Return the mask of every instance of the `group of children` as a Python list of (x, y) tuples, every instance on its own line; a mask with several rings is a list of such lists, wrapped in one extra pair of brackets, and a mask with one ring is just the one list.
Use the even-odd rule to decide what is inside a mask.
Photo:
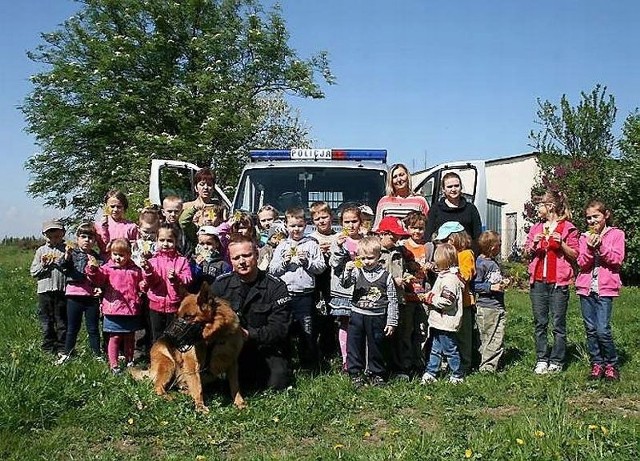
[[(311, 204), (310, 214), (315, 230), (307, 235), (305, 209), (286, 209), (284, 222), (278, 221), (279, 212), (268, 204), (259, 210), (256, 220), (248, 213), (236, 213), (226, 220), (224, 207), (214, 204), (184, 208), (179, 197), (165, 197), (161, 210), (146, 208), (140, 213), (138, 225), (123, 218), (129, 204), (123, 192), (111, 191), (106, 196), (104, 217), (98, 222), (79, 225), (74, 243), (64, 243), (65, 227), (56, 220), (43, 224), (46, 243), (36, 251), (30, 272), (38, 281), (38, 298), (44, 350), (59, 354), (59, 363), (67, 361), (74, 350), (83, 315), (92, 353), (101, 358), (100, 313), (109, 365), (115, 374), (133, 362), (137, 331), (146, 330), (146, 347), (159, 338), (175, 316), (183, 295), (231, 270), (225, 247), (231, 233), (249, 235), (259, 248), (258, 266), (284, 281), (291, 297), (292, 337), (300, 367), (313, 369), (339, 351), (343, 370), (348, 373), (355, 387), (383, 384), (392, 372), (402, 380), (417, 374), (424, 384), (434, 381), (443, 370), (450, 369), (449, 382), (458, 383), (475, 368), (481, 371), (496, 371), (504, 350), (505, 314), (504, 291), (510, 280), (503, 277), (496, 259), (500, 252), (500, 235), (485, 230), (474, 245), (479, 255), (473, 254), (471, 239), (459, 222), (445, 222), (431, 239), (425, 236), (426, 215), (413, 211), (402, 220), (387, 215), (374, 230), (370, 229), (371, 210), (349, 205), (340, 212), (341, 231), (332, 229), (332, 210), (325, 201)], [(540, 199), (539, 216), (542, 222), (531, 227), (525, 248), (531, 257), (531, 297), (535, 322), (537, 363), (535, 373), (558, 371), (564, 363), (569, 272), (571, 261), (577, 261), (580, 271), (577, 281), (592, 362), (591, 378), (618, 379), (617, 358), (609, 324), (612, 298), (618, 294), (620, 284), (619, 269), (624, 257), (624, 232), (610, 226), (610, 211), (600, 202), (591, 202), (586, 210), (590, 232), (580, 236), (568, 219), (568, 209), (550, 192)], [(552, 312), (555, 344), (549, 354), (547, 346), (548, 312)]]

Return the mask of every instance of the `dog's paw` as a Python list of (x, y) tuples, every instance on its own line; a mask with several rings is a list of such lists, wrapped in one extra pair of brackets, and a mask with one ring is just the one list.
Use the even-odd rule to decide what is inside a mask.
[(196, 411), (200, 412), (198, 413), (208, 414), (210, 410), (209, 409), (206, 405), (202, 404), (196, 404)]

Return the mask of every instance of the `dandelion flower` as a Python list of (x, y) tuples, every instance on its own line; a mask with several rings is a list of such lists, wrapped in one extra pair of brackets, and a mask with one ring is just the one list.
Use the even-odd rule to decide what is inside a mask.
[(600, 426), (601, 431), (604, 436), (607, 436), (609, 434), (609, 430), (605, 427), (604, 426)]
[(598, 429), (599, 426), (594, 424), (590, 424), (588, 427), (588, 429), (593, 431), (594, 430)]
[(473, 451), (469, 448), (468, 447), (465, 451), (465, 458), (471, 458), (473, 454)]
[(345, 447), (344, 446), (344, 445), (339, 443), (339, 444), (334, 445), (333, 449), (335, 450), (339, 450)]
[(278, 423), (280, 421), (278, 416), (274, 416), (272, 419), (273, 422)]
[(365, 431), (364, 436), (366, 438), (367, 438), (371, 437), (371, 433), (369, 431)]
[(540, 430), (536, 430), (534, 433), (534, 434), (536, 437), (541, 438), (545, 436), (545, 432), (544, 432)]
[(197, 460), (195, 461), (205, 461), (206, 459), (207, 458), (203, 455), (197, 455), (195, 459)]
[(133, 418), (129, 418), (128, 420), (128, 424), (131, 425), (133, 425), (134, 421), (134, 419)]
[(520, 445), (524, 445), (525, 443), (523, 439), (519, 438), (517, 438), (516, 441), (517, 444)]

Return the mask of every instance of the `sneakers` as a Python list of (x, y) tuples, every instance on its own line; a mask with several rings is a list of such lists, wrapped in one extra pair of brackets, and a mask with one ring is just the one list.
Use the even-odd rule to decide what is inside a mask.
[(562, 365), (553, 363), (550, 363), (547, 369), (548, 373), (558, 373), (562, 371)]
[(64, 354), (60, 353), (59, 355), (58, 353), (58, 358), (55, 363), (57, 365), (62, 365), (64, 364), (70, 359), (70, 355), (68, 354)]
[(373, 375), (369, 377), (369, 382), (371, 386), (377, 387), (381, 387), (386, 385), (386, 381), (385, 380), (382, 376), (378, 375)]
[(588, 377), (588, 379), (593, 380), (597, 380), (603, 377), (605, 372), (605, 368), (600, 364), (599, 363), (595, 363), (592, 367), (591, 371)]
[(607, 364), (605, 367), (604, 372), (604, 378), (608, 381), (618, 381), (620, 378), (619, 373), (615, 366), (611, 364)]
[(111, 370), (112, 375), (120, 375), (122, 371), (119, 367), (112, 367)]
[(357, 390), (365, 386), (366, 386), (366, 382), (363, 376), (359, 374), (355, 374), (357, 375), (351, 375), (351, 382), (354, 388)]
[(129, 368), (131, 368), (135, 366), (134, 361), (130, 361), (126, 363), (126, 367)]
[(540, 375), (547, 374), (548, 372), (549, 367), (547, 363), (548, 362), (540, 361), (536, 363), (534, 370), (534, 374)]
[(436, 377), (431, 374), (427, 372), (425, 372), (422, 376), (421, 380), (421, 384), (425, 385), (436, 381), (437, 380)]
[(454, 384), (459, 384), (464, 382), (464, 378), (462, 377), (460, 377), (450, 376), (449, 381), (449, 383)]

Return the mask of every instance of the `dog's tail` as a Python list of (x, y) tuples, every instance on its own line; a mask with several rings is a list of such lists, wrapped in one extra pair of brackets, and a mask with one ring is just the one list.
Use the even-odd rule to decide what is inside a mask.
[(145, 379), (151, 379), (150, 369), (144, 369), (137, 367), (130, 367), (132, 368), (128, 368), (128, 370), (130, 374), (134, 379), (139, 381)]

